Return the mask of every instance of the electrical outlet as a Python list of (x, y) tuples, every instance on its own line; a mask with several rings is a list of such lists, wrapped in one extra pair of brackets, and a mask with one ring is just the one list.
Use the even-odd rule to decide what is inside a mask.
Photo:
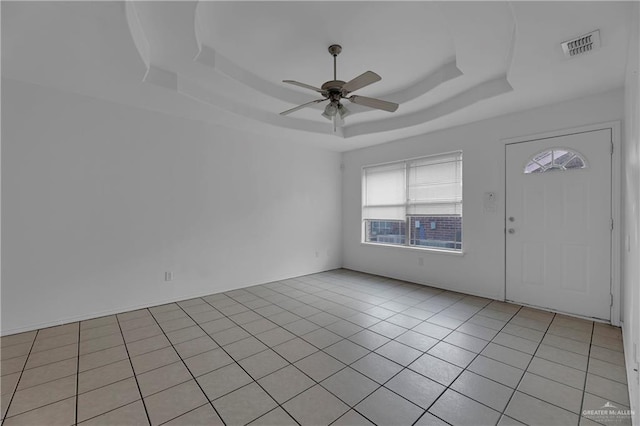
[(173, 279), (173, 272), (169, 271), (168, 271), (166, 272), (165, 273), (165, 281), (172, 281)]

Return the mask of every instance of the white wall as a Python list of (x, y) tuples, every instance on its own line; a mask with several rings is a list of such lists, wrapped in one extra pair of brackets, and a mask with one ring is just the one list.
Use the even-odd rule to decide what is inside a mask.
[[(581, 99), (531, 110), (364, 149), (348, 152), (343, 155), (344, 170), (343, 177), (343, 267), (487, 297), (500, 299), (504, 298), (504, 185), (504, 143), (502, 139), (623, 119), (623, 92), (618, 90)], [(361, 244), (361, 166), (444, 152), (463, 150), (463, 237), (464, 255), (443, 254), (414, 249), (366, 245)], [(483, 208), (483, 194), (488, 191), (496, 191), (498, 206), (495, 213), (484, 213)], [(423, 257), (423, 266), (419, 265), (419, 257)]]
[[(262, 138), (231, 130), (11, 80), (2, 79), (2, 335), (73, 320), (81, 319), (340, 267), (341, 184), (340, 154)], [(164, 282), (164, 271), (174, 271), (175, 281)]]
[(625, 111), (623, 173), (622, 181), (625, 228), (623, 235), (623, 278), (622, 282), (623, 302), (623, 329), (631, 408), (636, 413), (634, 424), (640, 423), (640, 394), (638, 380), (638, 370), (640, 359), (640, 244), (639, 240), (640, 218), (640, 79), (639, 71), (640, 65), (639, 53), (640, 49), (640, 6), (636, 2), (631, 16), (632, 22), (625, 85)]

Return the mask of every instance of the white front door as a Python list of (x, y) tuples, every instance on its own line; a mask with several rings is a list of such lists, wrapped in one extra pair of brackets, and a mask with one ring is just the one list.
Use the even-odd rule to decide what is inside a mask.
[(506, 299), (512, 301), (575, 315), (610, 320), (611, 292), (611, 144), (612, 138), (611, 129), (597, 130), (506, 145)]

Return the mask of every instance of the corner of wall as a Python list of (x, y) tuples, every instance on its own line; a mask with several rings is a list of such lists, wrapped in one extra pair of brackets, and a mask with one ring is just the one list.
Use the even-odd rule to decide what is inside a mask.
[(631, 412), (636, 413), (633, 417), (633, 424), (639, 424), (640, 408), (639, 372), (640, 360), (640, 246), (639, 238), (640, 220), (640, 71), (640, 5), (634, 1), (633, 12), (630, 17), (631, 28), (629, 41), (624, 92), (625, 96), (624, 103), (625, 112), (623, 158), (623, 207), (624, 215), (622, 283), (624, 304), (623, 309), (623, 333), (624, 347)]

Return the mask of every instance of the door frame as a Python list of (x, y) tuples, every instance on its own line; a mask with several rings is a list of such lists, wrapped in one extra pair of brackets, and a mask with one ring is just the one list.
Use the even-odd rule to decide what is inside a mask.
[(621, 253), (622, 235), (621, 180), (621, 124), (619, 120), (594, 124), (515, 137), (505, 138), (500, 140), (504, 147), (502, 174), (503, 188), (505, 196), (503, 201), (504, 207), (503, 212), (504, 234), (504, 266), (503, 275), (504, 279), (503, 298), (506, 302), (507, 277), (506, 273), (507, 261), (506, 236), (507, 218), (506, 187), (507, 183), (506, 170), (506, 153), (508, 145), (513, 144), (588, 132), (592, 131), (609, 129), (611, 132), (613, 152), (611, 162), (611, 216), (613, 220), (613, 229), (611, 235), (611, 292), (612, 296), (611, 313), (611, 324), (615, 326), (621, 326)]

